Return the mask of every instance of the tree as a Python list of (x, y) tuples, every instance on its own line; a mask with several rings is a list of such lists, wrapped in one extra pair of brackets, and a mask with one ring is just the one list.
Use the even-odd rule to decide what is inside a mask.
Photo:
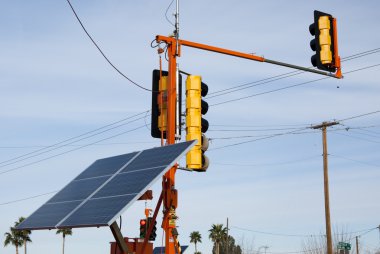
[(5, 237), (4, 244), (5, 247), (9, 245), (10, 244), (14, 245), (16, 249), (16, 254), (18, 254), (18, 248), (22, 246), (23, 242), (20, 232), (16, 230), (15, 229), (14, 227), (10, 227), (10, 231), (5, 233)]
[(223, 240), (220, 246), (220, 254), (242, 254), (242, 248), (238, 245), (235, 244), (235, 240), (232, 236), (228, 236), (228, 242), (226, 238), (224, 241)]
[(64, 254), (65, 246), (65, 239), (66, 235), (72, 235), (72, 229), (68, 228), (64, 228), (66, 229), (58, 229), (56, 233), (57, 234), (62, 234), (63, 238), (62, 253), (63, 254)]
[(200, 242), (200, 243), (202, 242), (201, 239), (201, 233), (200, 235), (199, 231), (193, 231), (192, 233), (191, 231), (190, 237), (191, 241), (190, 239), (190, 243), (194, 243), (195, 247), (195, 253), (198, 253), (197, 248), (197, 243)]
[[(24, 245), (24, 253), (27, 254), (27, 242), (32, 242), (31, 237), (30, 239), (31, 230), (22, 230), (20, 231), (19, 232), (20, 236), (22, 240), (22, 244)], [(15, 221), (15, 226), (17, 226), (26, 219), (24, 217), (20, 217), (18, 221), (16, 223)]]
[(210, 232), (209, 237), (214, 243), (213, 253), (218, 254), (220, 254), (219, 250), (220, 246), (221, 243), (226, 240), (227, 232), (227, 228), (223, 227), (223, 224), (213, 224), (210, 230), (208, 231)]

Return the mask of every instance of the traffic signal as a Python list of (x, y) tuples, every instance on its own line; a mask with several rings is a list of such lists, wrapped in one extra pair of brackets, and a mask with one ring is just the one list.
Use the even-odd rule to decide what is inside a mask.
[(336, 65), (338, 56), (337, 49), (337, 41), (334, 40), (337, 38), (333, 18), (330, 14), (325, 13), (315, 10), (314, 13), (314, 23), (309, 26), (309, 31), (315, 38), (310, 41), (310, 48), (317, 53), (311, 57), (311, 61), (313, 66), (321, 70), (332, 72), (336, 72)]
[(140, 222), (140, 238), (145, 238), (147, 231), (147, 220), (145, 219), (141, 219)]
[(208, 110), (208, 103), (201, 99), (206, 96), (208, 92), (208, 86), (201, 81), (201, 76), (189, 75), (186, 81), (186, 141), (194, 140), (198, 140), (197, 144), (188, 152), (186, 156), (186, 160), (187, 168), (194, 169), (192, 170), (202, 172), (206, 171), (209, 165), (209, 161), (207, 157), (203, 154), (208, 148), (208, 139), (204, 133), (207, 132), (209, 125), (208, 121), (202, 118), (202, 115), (206, 114)]
[[(155, 138), (161, 138), (161, 132), (163, 132), (163, 138), (166, 139), (167, 117), (167, 101), (168, 77), (168, 71), (161, 71), (161, 81), (160, 78), (160, 70), (154, 70), (152, 80), (152, 95), (151, 118), (151, 136)], [(178, 96), (179, 96), (178, 100), (181, 101), (182, 99), (182, 77), (180, 74), (179, 78), (179, 82), (178, 89), (179, 87)], [(181, 135), (181, 128), (175, 128), (180, 130), (175, 134)], [(179, 103), (179, 112), (181, 112), (182, 107)], [(179, 117), (179, 126), (181, 126), (181, 117)]]
[[(153, 241), (155, 240), (157, 235), (156, 233), (157, 227), (156, 228), (157, 221), (154, 221), (154, 224), (150, 235), (149, 240)], [(150, 226), (152, 222), (153, 224), (153, 219), (152, 217), (148, 217), (148, 229)]]

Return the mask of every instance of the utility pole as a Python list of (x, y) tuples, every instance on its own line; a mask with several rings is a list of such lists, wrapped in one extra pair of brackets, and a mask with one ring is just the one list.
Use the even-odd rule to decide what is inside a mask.
[(359, 254), (359, 245), (358, 236), (356, 236), (356, 254)]
[(317, 129), (322, 129), (323, 154), (323, 161), (324, 183), (324, 188), (325, 210), (326, 230), (327, 246), (327, 254), (333, 254), (332, 238), (331, 227), (330, 212), (329, 191), (328, 170), (328, 164), (327, 139), (327, 135), (326, 131), (327, 127), (330, 127), (339, 124), (339, 122), (334, 121), (332, 122), (323, 122), (323, 123), (319, 125), (313, 126), (310, 128)]

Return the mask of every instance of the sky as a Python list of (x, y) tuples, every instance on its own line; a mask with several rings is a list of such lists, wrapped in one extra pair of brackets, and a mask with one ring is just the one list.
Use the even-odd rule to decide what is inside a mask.
[[(188, 245), (191, 231), (199, 231), (203, 237), (198, 249), (203, 253), (211, 253), (212, 243), (207, 236), (212, 224), (224, 223), (229, 219), (230, 233), (247, 253), (264, 252), (262, 246), (268, 246), (267, 253), (298, 252), (306, 235), (324, 234), (325, 226), (323, 189), (322, 136), (320, 131), (306, 128), (325, 121), (340, 120), (341, 124), (328, 129), (328, 141), (331, 219), (334, 228), (343, 229), (352, 238), (380, 225), (380, 113), (363, 114), (380, 111), (379, 61), (380, 35), (377, 31), (380, 24), (378, 1), (274, 1), (205, 1), (180, 1), (180, 38), (187, 40), (258, 55), (273, 60), (309, 67), (311, 56), (309, 26), (313, 21), (313, 11), (318, 10), (332, 14), (338, 21), (339, 49), (344, 77), (341, 81), (310, 73), (291, 73), (291, 69), (184, 47), (178, 60), (181, 70), (200, 76), (209, 88), (209, 95), (204, 98), (211, 106), (205, 117), (211, 125), (206, 135), (212, 140), (208, 152), (210, 166), (206, 173), (178, 171), (176, 175), (176, 187), (179, 193), (178, 226), (181, 244)], [(159, 146), (161, 141), (150, 137), (150, 120), (151, 94), (137, 87), (121, 76), (108, 64), (83, 31), (66, 1), (36, 1), (2, 0), (0, 11), (0, 166), (0, 232), (2, 237), (20, 216), (27, 217), (88, 166), (97, 159)], [(173, 22), (174, 4), (169, 7), (170, 1), (71, 0), (73, 5), (86, 28), (113, 64), (135, 82), (150, 89), (152, 70), (159, 68), (159, 55), (150, 45), (156, 35), (170, 35), (175, 28), (166, 20)], [(90, 252), (97, 254), (108, 253), (113, 236), (108, 228), (73, 229), (73, 235), (66, 239), (66, 253)], [(123, 236), (136, 237), (139, 233), (139, 219), (144, 218), (144, 207), (155, 208), (161, 185), (159, 181), (152, 186), (155, 198), (147, 203), (139, 201), (121, 215)], [(33, 242), (28, 245), (28, 253), (61, 253), (61, 238), (52, 231), (33, 231), (31, 237)], [(361, 253), (372, 253), (380, 247), (379, 229), (360, 236)], [(1, 246), (0, 253), (8, 254), (16, 252), (12, 246)], [(161, 246), (162, 233), (159, 229), (154, 246)], [(195, 252), (192, 244), (185, 253)], [(163, 56), (163, 69), (168, 64)], [(90, 132), (109, 125), (101, 131)]]

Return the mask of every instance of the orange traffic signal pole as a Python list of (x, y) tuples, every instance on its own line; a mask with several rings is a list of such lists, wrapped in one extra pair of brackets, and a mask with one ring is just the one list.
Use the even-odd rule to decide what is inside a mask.
[[(340, 60), (338, 54), (335, 61), (337, 69), (336, 74), (321, 71), (267, 59), (263, 57), (231, 50), (198, 43), (179, 39), (177, 38), (158, 35), (156, 38), (156, 43), (163, 42), (167, 44), (168, 62), (169, 62), (168, 73), (167, 108), (167, 127), (166, 134), (167, 144), (174, 144), (176, 135), (176, 103), (177, 67), (177, 55), (179, 58), (181, 51), (181, 46), (186, 46), (208, 51), (214, 52), (237, 57), (260, 62), (264, 62), (318, 74), (340, 79), (342, 76), (340, 66)], [(176, 230), (175, 218), (176, 220), (175, 210), (177, 206), (177, 192), (175, 188), (175, 174), (177, 169), (177, 165), (175, 165), (163, 176), (163, 193), (164, 217), (162, 225), (165, 232), (165, 254), (175, 254), (175, 242), (177, 236), (172, 233), (177, 231)], [(333, 50), (337, 53), (337, 47)], [(334, 24), (336, 27), (336, 20)]]

